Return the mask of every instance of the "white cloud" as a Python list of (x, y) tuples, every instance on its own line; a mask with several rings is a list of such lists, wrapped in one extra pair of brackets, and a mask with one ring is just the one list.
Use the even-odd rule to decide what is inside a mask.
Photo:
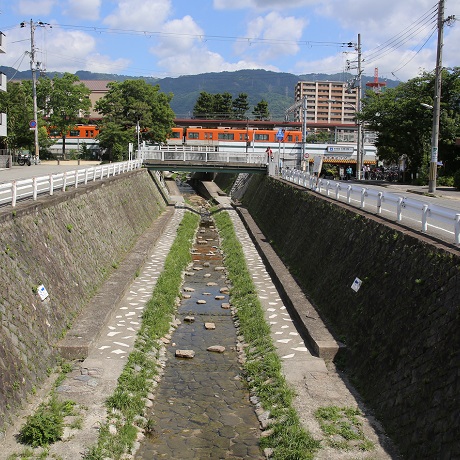
[(285, 10), (309, 6), (319, 3), (322, 0), (214, 0), (213, 4), (215, 9), (219, 10), (234, 9), (259, 9), (264, 10), (268, 9)]
[(58, 4), (57, 0), (19, 0), (17, 7), (19, 14), (27, 15), (27, 17), (37, 14), (43, 15), (44, 16), (48, 16), (51, 12), (54, 5)]
[[(202, 38), (204, 35), (203, 31), (194, 21), (190, 16), (185, 16), (184, 18), (171, 21), (166, 24), (161, 31), (162, 33), (156, 46), (152, 47), (150, 51), (158, 58), (157, 65), (165, 69), (170, 73), (177, 75), (197, 74), (207, 72), (212, 72), (231, 71), (252, 68), (262, 68), (262, 66), (254, 61), (246, 60), (242, 59), (234, 63), (227, 62), (220, 54), (209, 50), (206, 45), (207, 42)], [(269, 70), (277, 70), (271, 65)]]
[(72, 18), (79, 19), (83, 19), (93, 21), (95, 21), (99, 19), (101, 4), (101, 0), (68, 0), (68, 3), (64, 10), (64, 14)]
[(103, 22), (113, 28), (127, 28), (137, 30), (155, 31), (160, 28), (163, 23), (168, 17), (171, 11), (171, 0), (119, 0), (116, 8), (114, 12), (106, 17)]
[(299, 48), (298, 42), (301, 38), (306, 21), (291, 16), (287, 17), (282, 17), (278, 12), (272, 12), (263, 17), (260, 16), (250, 21), (247, 25), (246, 37), (257, 39), (255, 40), (239, 41), (235, 46), (235, 51), (239, 54), (247, 54), (256, 58), (262, 64), (267, 61), (272, 59), (278, 55), (282, 56), (298, 54)]

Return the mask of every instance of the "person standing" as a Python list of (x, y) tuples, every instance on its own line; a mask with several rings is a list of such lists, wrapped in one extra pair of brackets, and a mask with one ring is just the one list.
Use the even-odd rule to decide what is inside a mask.
[(348, 166), (346, 169), (346, 180), (350, 180), (352, 176), (353, 172), (352, 168), (350, 167), (352, 166)]

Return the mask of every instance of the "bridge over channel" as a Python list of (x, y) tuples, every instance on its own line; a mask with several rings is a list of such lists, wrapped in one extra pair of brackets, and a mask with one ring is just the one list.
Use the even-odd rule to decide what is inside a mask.
[(171, 171), (212, 172), (237, 173), (250, 173), (267, 174), (270, 168), (266, 161), (266, 155), (249, 151), (233, 150), (218, 150), (213, 146), (163, 146), (145, 147), (140, 150), (140, 157), (145, 167), (152, 170)]

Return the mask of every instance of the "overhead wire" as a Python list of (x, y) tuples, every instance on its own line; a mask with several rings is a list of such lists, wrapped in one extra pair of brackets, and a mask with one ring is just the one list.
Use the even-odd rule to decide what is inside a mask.
[(406, 29), (372, 50), (363, 53), (363, 60), (367, 62), (372, 62), (378, 60), (401, 47), (410, 40), (426, 30), (427, 26), (436, 24), (437, 6), (437, 4), (417, 19)]

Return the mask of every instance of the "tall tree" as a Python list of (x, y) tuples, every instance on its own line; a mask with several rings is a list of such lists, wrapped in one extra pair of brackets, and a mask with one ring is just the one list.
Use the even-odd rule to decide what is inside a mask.
[(214, 95), (214, 111), (216, 118), (221, 119), (231, 119), (233, 114), (232, 99), (232, 95), (226, 91), (225, 93), (219, 94)]
[[(115, 160), (115, 154), (118, 159), (128, 159), (128, 142), (136, 143), (136, 126), (140, 127), (139, 139), (155, 143), (165, 143), (169, 135), (174, 122), (174, 114), (169, 104), (172, 98), (172, 94), (160, 93), (158, 85), (154, 86), (147, 83), (143, 80), (127, 80), (123, 82), (112, 82), (108, 84), (109, 90), (107, 94), (96, 103), (95, 109), (104, 116), (99, 137), (101, 148), (107, 148), (109, 153), (109, 160)], [(107, 132), (113, 132), (117, 143), (113, 142)]]
[(48, 118), (49, 122), (60, 134), (62, 138), (62, 153), (65, 157), (65, 142), (67, 132), (76, 124), (89, 115), (89, 110), (91, 106), (91, 102), (89, 98), (90, 90), (83, 83), (79, 83), (79, 77), (66, 72), (62, 77), (55, 76), (51, 81), (48, 79), (40, 79), (37, 89), (37, 97), (43, 105), (44, 113)]
[(195, 104), (193, 111), (193, 116), (196, 118), (213, 118), (214, 106), (214, 98), (212, 94), (202, 91), (199, 96)]
[(5, 147), (13, 150), (20, 149), (29, 149), (31, 152), (34, 144), (34, 137), (33, 133), (29, 128), (29, 123), (33, 118), (33, 103), (31, 86), (24, 82), (20, 83), (10, 82), (8, 85), (8, 92), (0, 92), (0, 111), (7, 114), (7, 137), (3, 139)]
[(246, 118), (246, 113), (249, 109), (248, 96), (248, 94), (244, 93), (240, 93), (237, 98), (236, 97), (233, 101), (233, 113), (235, 118), (240, 120)]
[[(419, 76), (379, 94), (369, 91), (363, 99), (362, 110), (359, 117), (369, 129), (374, 130), (378, 133), (377, 145), (380, 159), (395, 163), (404, 155), (411, 170), (425, 175), (429, 166), (432, 124), (432, 110), (428, 107), (433, 105), (434, 89), (434, 74), (425, 72)], [(455, 154), (455, 138), (460, 136), (460, 115), (459, 111), (460, 93), (460, 68), (444, 69), (442, 77), (443, 85), (441, 95), (440, 136), (439, 141), (439, 160), (448, 161), (451, 172), (460, 167), (458, 150)]]
[(269, 120), (270, 116), (268, 108), (268, 102), (262, 99), (261, 101), (257, 103), (252, 112), (256, 120)]

